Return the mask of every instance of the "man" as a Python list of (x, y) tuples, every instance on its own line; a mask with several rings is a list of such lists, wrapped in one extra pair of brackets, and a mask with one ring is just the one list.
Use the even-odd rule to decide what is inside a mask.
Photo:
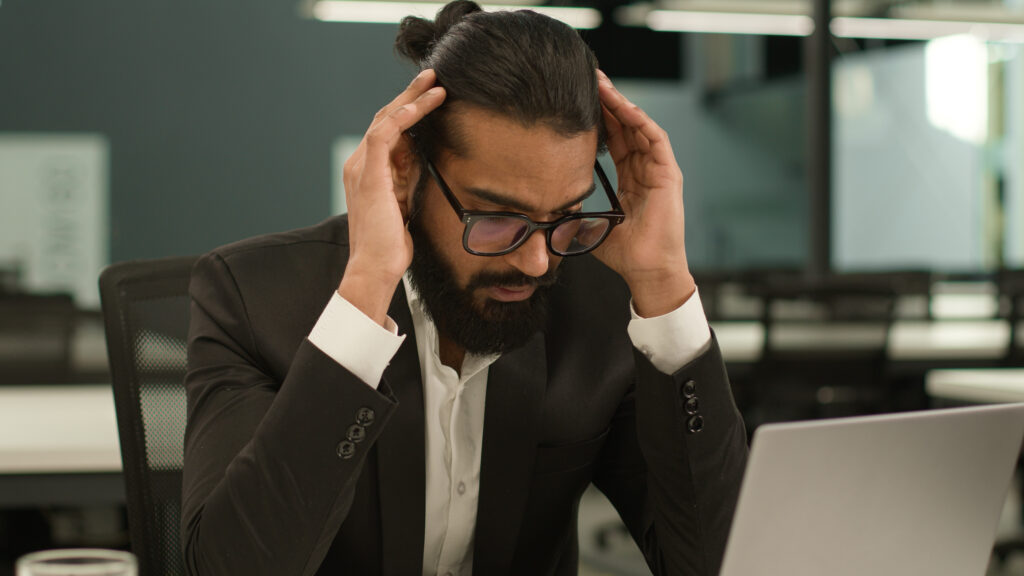
[[(533, 12), (482, 13), (471, 1), (446, 5), (435, 21), (406, 19), (396, 46), (423, 69), (405, 91), (379, 112), (344, 170), (349, 214), (307, 229), (253, 239), (215, 250), (199, 261), (193, 274), (182, 528), (187, 565), (192, 574), (573, 574), (577, 573), (576, 512), (580, 496), (591, 481), (611, 499), (656, 574), (717, 574), (746, 457), (745, 431), (732, 399), (721, 357), (704, 318), (685, 256), (681, 175), (665, 132), (614, 88), (574, 30)], [(616, 167), (619, 192), (607, 190), (594, 161), (605, 142)], [(582, 214), (583, 198), (602, 193), (622, 211)]]

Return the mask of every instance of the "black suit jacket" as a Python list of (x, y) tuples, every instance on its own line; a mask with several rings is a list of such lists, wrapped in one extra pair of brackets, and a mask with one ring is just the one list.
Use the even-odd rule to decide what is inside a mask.
[[(193, 272), (187, 386), (189, 409), (184, 466), (182, 528), (187, 565), (191, 574), (359, 574), (421, 574), (425, 517), (424, 406), (415, 337), (403, 286), (396, 291), (389, 314), (407, 336), (375, 391), (317, 349), (306, 338), (342, 276), (348, 254), (347, 219), (339, 216), (307, 229), (255, 238), (218, 249), (200, 259)], [(731, 393), (717, 345), (674, 375), (661, 374), (631, 344), (626, 331), (629, 295), (623, 280), (591, 256), (564, 259), (545, 331), (492, 365), (488, 377), (477, 524), (474, 545), (475, 575), (577, 574), (577, 506), (582, 492), (592, 482), (610, 498), (657, 574), (714, 575), (718, 572), (746, 458), (745, 432)], [(691, 392), (697, 399), (702, 429), (686, 410), (685, 401)], [(366, 438), (345, 446), (354, 424), (363, 426)]]

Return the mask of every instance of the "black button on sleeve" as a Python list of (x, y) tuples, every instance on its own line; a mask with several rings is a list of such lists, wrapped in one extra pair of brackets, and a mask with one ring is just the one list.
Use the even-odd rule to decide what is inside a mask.
[(347, 440), (356, 443), (362, 442), (365, 438), (366, 434), (366, 429), (358, 424), (354, 424), (348, 428), (346, 435)]
[(704, 421), (703, 417), (699, 415), (695, 415), (688, 419), (687, 424), (687, 428), (690, 433), (698, 433), (703, 429), (704, 425)]
[(337, 455), (342, 459), (351, 459), (354, 455), (356, 451), (356, 447), (354, 443), (350, 441), (346, 440), (339, 443), (337, 447)]
[(683, 385), (682, 389), (683, 395), (686, 399), (693, 398), (696, 394), (696, 382), (693, 380), (687, 380)]
[(356, 423), (362, 426), (370, 426), (375, 420), (375, 411), (368, 407), (361, 407), (357, 413), (356, 418)]
[(690, 398), (685, 402), (684, 407), (686, 413), (690, 415), (694, 415), (698, 414), (699, 410), (699, 399), (695, 396)]

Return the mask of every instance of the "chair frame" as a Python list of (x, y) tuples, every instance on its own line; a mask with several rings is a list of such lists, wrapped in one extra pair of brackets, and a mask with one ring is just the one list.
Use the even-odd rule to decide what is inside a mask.
[[(151, 474), (148, 464), (144, 425), (139, 389), (136, 385), (138, 374), (132, 353), (134, 329), (124, 311), (127, 303), (138, 297), (154, 298), (187, 296), (191, 269), (197, 257), (190, 256), (124, 262), (111, 265), (101, 273), (99, 280), (112, 384), (117, 417), (128, 511), (129, 530), (133, 552), (138, 556), (141, 576), (165, 573), (156, 565), (158, 533), (146, 522), (156, 505), (149, 482)], [(180, 483), (180, 474), (173, 481)]]

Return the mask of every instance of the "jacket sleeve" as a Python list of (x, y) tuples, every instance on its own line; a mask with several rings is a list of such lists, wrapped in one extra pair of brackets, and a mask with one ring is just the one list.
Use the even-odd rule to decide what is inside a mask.
[(635, 350), (636, 376), (635, 388), (622, 404), (611, 428), (594, 482), (614, 505), (644, 554), (652, 571), (658, 575), (718, 576), (748, 454), (745, 427), (735, 404), (717, 341), (713, 338), (707, 351), (672, 375), (659, 372), (643, 354)]
[(313, 574), (318, 569), (351, 505), (356, 482), (368, 452), (397, 404), (384, 381), (377, 390), (365, 384), (306, 340), (300, 344), (283, 382), (268, 373), (251, 329), (244, 302), (227, 263), (215, 253), (200, 258), (193, 271), (190, 292), (192, 298), (188, 349), (189, 369), (185, 383), (189, 401), (183, 472), (182, 537), (188, 575), (245, 574), (250, 575)]

